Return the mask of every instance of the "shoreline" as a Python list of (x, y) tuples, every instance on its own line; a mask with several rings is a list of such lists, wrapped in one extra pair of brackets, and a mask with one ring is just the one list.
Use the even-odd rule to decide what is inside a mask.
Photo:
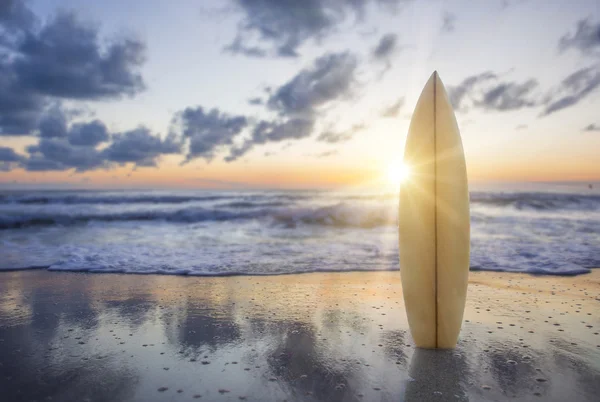
[(202, 400), (233, 401), (237, 400), (354, 401), (387, 400), (437, 401), (456, 400), (570, 400), (593, 401), (600, 392), (600, 310), (600, 270), (574, 277), (471, 271), (463, 325), (457, 349), (445, 351), (416, 350), (408, 329), (398, 271), (323, 273), (302, 275), (210, 277), (185, 277), (173, 275), (90, 275), (42, 270), (5, 272), (0, 281), (0, 384), (8, 400), (74, 400), (175, 401)]
[[(0, 269), (0, 275), (4, 272), (37, 271), (35, 270), (60, 273), (77, 273), (100, 274), (146, 276), (150, 275), (163, 276), (194, 277), (202, 278), (223, 277), (268, 277), (272, 276), (276, 277), (280, 276), (314, 274), (324, 274), (381, 273), (385, 272), (390, 273), (396, 272), (399, 273), (400, 269), (379, 270), (365, 269), (364, 270), (356, 269), (340, 271), (341, 270), (319, 270), (296, 272), (266, 273), (246, 273), (232, 272), (208, 274), (201, 274), (185, 272), (177, 273), (155, 272), (126, 272), (122, 270), (97, 270), (83, 269), (79, 270), (75, 269), (50, 269), (50, 266), (34, 266), (22, 268), (4, 268)], [(595, 270), (600, 270), (600, 267), (595, 267), (589, 268), (583, 267), (590, 272), (576, 273), (560, 273), (554, 274), (534, 272), (519, 272), (498, 270), (474, 269), (469, 269), (469, 275), (479, 272), (488, 273), (526, 275), (538, 277), (575, 277), (589, 275)]]

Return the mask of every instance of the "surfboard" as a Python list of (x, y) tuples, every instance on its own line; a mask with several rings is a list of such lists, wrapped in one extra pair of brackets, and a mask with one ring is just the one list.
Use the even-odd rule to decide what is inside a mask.
[(470, 236), (469, 198), (465, 159), (461, 139), (454, 112), (443, 84), (435, 71), (424, 87), (413, 113), (404, 149), (404, 164), (409, 167), (411, 174), (400, 186), (399, 215), (399, 252), (402, 289), (410, 331), (417, 347), (426, 348), (452, 348), (456, 345), (461, 326), (466, 298), (469, 268)]

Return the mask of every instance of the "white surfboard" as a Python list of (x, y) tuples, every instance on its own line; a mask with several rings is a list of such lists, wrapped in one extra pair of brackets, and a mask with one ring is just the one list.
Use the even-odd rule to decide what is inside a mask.
[(401, 281), (410, 330), (417, 347), (428, 348), (455, 348), (460, 330), (465, 305), (469, 270), (470, 232), (469, 199), (465, 160), (459, 131), (451, 104), (438, 74), (434, 72), (423, 89), (413, 114), (405, 146), (404, 161), (411, 171), (409, 179), (402, 183), (400, 190), (399, 219), (399, 246)]

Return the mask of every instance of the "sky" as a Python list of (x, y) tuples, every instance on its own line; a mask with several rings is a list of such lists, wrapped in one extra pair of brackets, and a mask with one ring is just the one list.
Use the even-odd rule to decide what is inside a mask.
[(107, 188), (341, 188), (368, 185), (390, 185), (386, 172), (400, 162), (411, 115), (423, 85), (434, 70), (438, 71), (452, 101), (463, 140), (469, 179), (474, 182), (600, 181), (600, 4), (597, 0), (563, 1), (508, 0), (472, 1), (402, 0), (258, 0), (172, 1), (146, 0), (86, 2), (73, 0), (0, 0), (0, 187), (29, 186)]

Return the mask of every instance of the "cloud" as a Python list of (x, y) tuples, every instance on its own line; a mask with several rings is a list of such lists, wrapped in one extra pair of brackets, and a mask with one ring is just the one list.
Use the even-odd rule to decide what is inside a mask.
[(470, 76), (464, 79), (459, 85), (455, 86), (448, 86), (448, 95), (451, 103), (453, 107), (457, 110), (461, 108), (463, 102), (468, 96), (475, 86), (481, 83), (497, 78), (497, 75), (490, 71), (488, 71), (476, 75)]
[(248, 103), (251, 105), (260, 105), (264, 104), (264, 102), (262, 98), (256, 97), (248, 100)]
[(114, 162), (121, 165), (132, 163), (137, 167), (153, 167), (157, 165), (157, 161), (162, 155), (171, 154), (179, 154), (182, 149), (182, 145), (175, 134), (169, 134), (164, 140), (157, 136), (153, 135), (147, 127), (141, 126), (136, 129), (121, 133), (114, 134), (112, 143), (108, 147), (101, 152), (108, 162)]
[(569, 32), (560, 38), (559, 43), (559, 50), (564, 51), (572, 48), (580, 51), (584, 55), (600, 55), (600, 21), (596, 23), (591, 22), (589, 19), (583, 19), (578, 21), (576, 29), (574, 33)]
[(5, 162), (18, 162), (23, 161), (24, 157), (16, 153), (12, 148), (6, 147), (1, 147), (0, 145), (0, 161)]
[[(69, 130), (68, 126), (69, 111), (66, 111), (59, 106), (55, 106), (45, 112), (41, 118), (38, 125), (38, 136), (42, 138), (68, 138), (68, 142), (72, 145), (89, 146), (95, 146), (101, 143), (109, 140), (109, 134), (107, 128), (100, 120), (96, 120), (86, 123), (74, 123)], [(79, 114), (75, 112), (75, 117)]]
[(76, 146), (71, 145), (65, 138), (41, 138), (38, 144), (26, 147), (30, 157), (26, 159), (23, 164), (26, 170), (33, 171), (57, 170), (59, 171), (73, 169), (78, 172), (82, 172), (102, 167), (107, 167), (106, 162), (101, 153), (96, 149), (92, 147)]
[(52, 109), (48, 110), (45, 114), (41, 119), (38, 125), (39, 136), (43, 138), (62, 138), (67, 136), (67, 119), (63, 111), (58, 107), (53, 107)]
[(235, 116), (231, 116), (216, 109), (213, 109), (207, 112), (200, 106), (194, 108), (189, 107), (177, 114), (173, 121), (173, 130), (183, 138), (189, 140), (189, 149), (186, 158), (186, 162), (196, 158), (202, 158), (209, 161), (215, 156), (216, 152), (225, 147), (233, 144), (233, 140), (248, 124), (248, 119), (244, 116), (239, 115)]
[(75, 99), (95, 99), (109, 97), (118, 97), (122, 95), (134, 95), (144, 89), (144, 82), (137, 70), (144, 62), (145, 45), (141, 42), (130, 37), (110, 44), (104, 49), (98, 38), (98, 28), (84, 25), (71, 13), (60, 13), (37, 33), (30, 32), (16, 49), (21, 55), (14, 61), (14, 68), (23, 86), (42, 94), (59, 97)]
[(68, 140), (71, 145), (89, 146), (93, 147), (109, 140), (109, 133), (104, 123), (97, 119), (88, 123), (76, 123), (71, 128), (68, 135)]
[(337, 150), (330, 150), (332, 151), (327, 151), (313, 155), (317, 158), (323, 158), (336, 155), (339, 153)]
[(528, 128), (528, 125), (524, 124), (520, 124), (515, 127), (516, 130), (522, 130)]
[(13, 33), (31, 27), (35, 20), (34, 14), (26, 7), (24, 2), (20, 0), (3, 0), (0, 4), (0, 25), (9, 33)]
[(11, 59), (6, 55), (0, 54), (0, 135), (29, 135), (31, 130), (36, 127), (37, 121), (47, 104), (47, 99), (31, 90), (24, 88), (14, 70)]
[(496, 85), (490, 89), (484, 91), (483, 96), (480, 100), (475, 100), (475, 106), (490, 110), (504, 111), (520, 109), (524, 107), (531, 107), (536, 105), (536, 101), (528, 97), (534, 89), (538, 87), (538, 82), (532, 78), (522, 83), (510, 82), (503, 82)]
[(381, 112), (380, 116), (384, 118), (390, 118), (397, 117), (399, 114), (405, 102), (405, 101), (404, 97), (401, 97), (393, 104), (387, 107)]
[[(336, 25), (342, 22), (350, 15), (358, 16), (363, 14), (364, 3), (351, 0), (307, 0), (299, 2), (295, 0), (237, 0), (236, 2), (244, 14), (244, 18), (239, 25), (237, 35), (233, 43), (225, 49), (229, 51), (237, 52), (252, 56), (259, 54), (263, 55), (270, 51), (273, 55), (281, 57), (297, 57), (299, 47), (306, 41), (310, 39), (320, 39), (329, 34)], [(246, 44), (247, 37), (254, 37), (258, 40), (266, 43), (271, 49), (264, 49)], [(246, 49), (253, 49), (249, 54)]]
[(450, 12), (446, 11), (445, 11), (442, 17), (442, 24), (441, 31), (447, 33), (453, 32), (455, 29), (456, 15)]
[(372, 52), (372, 55), (375, 59), (389, 61), (389, 59), (396, 50), (398, 50), (398, 35), (393, 33), (389, 33), (382, 36)]
[[(237, 160), (251, 150), (254, 146), (274, 142), (304, 138), (311, 135), (317, 123), (321, 109), (326, 105), (334, 101), (346, 98), (351, 94), (355, 80), (355, 74), (358, 62), (356, 57), (348, 52), (328, 53), (314, 60), (312, 64), (300, 71), (286, 83), (270, 91), (270, 95), (266, 103), (266, 108), (277, 114), (277, 118), (270, 120), (262, 120), (253, 125), (250, 138), (245, 139), (240, 145), (230, 147), (229, 154), (224, 161), (231, 162)], [(338, 142), (351, 132), (333, 134), (323, 137), (322, 141)], [(227, 145), (232, 142), (228, 140)]]
[[(583, 131), (590, 132), (600, 132), (600, 126), (595, 124), (590, 124), (584, 128), (583, 127)], [(1, 161), (1, 157), (0, 159)]]
[(263, 58), (267, 56), (267, 52), (263, 49), (257, 46), (250, 46), (243, 44), (242, 36), (238, 35), (231, 44), (225, 46), (223, 50), (234, 54), (240, 54), (249, 57), (259, 58)]
[[(179, 138), (174, 134), (170, 134), (164, 140), (150, 132), (150, 130), (142, 126), (132, 130), (120, 133), (109, 133), (104, 123), (96, 119), (88, 122), (80, 122), (69, 124), (67, 115), (61, 108), (53, 108), (43, 115), (37, 128), (38, 138), (37, 144), (31, 145), (26, 148), (28, 155), (15, 157), (10, 151), (0, 151), (0, 161), (3, 154), (7, 162), (13, 162), (9, 168), (22, 167), (29, 171), (64, 171), (74, 169), (75, 172), (83, 172), (98, 169), (108, 169), (118, 165), (131, 163), (138, 167), (145, 167), (156, 166), (157, 162), (163, 154), (181, 154), (182, 144)], [(106, 147), (99, 149), (99, 144), (111, 141)]]
[(108, 167), (109, 163), (105, 159), (104, 154), (95, 148), (99, 143), (109, 140), (109, 135), (104, 124), (97, 120), (87, 123), (74, 123), (69, 128), (68, 113), (57, 105), (50, 109), (40, 118), (37, 130), (39, 139), (37, 144), (27, 147), (28, 157), (20, 161), (22, 166), (28, 171), (65, 170), (74, 169), (79, 172)]
[(23, 156), (15, 152), (12, 148), (4, 147), (0, 146), (0, 171), (9, 171), (16, 167), (26, 159)]
[(578, 103), (586, 97), (600, 86), (600, 64), (579, 69), (561, 81), (557, 87), (553, 88), (543, 102), (545, 107), (540, 116), (546, 116), (558, 111), (572, 106)]
[(364, 130), (366, 127), (366, 125), (361, 123), (353, 125), (347, 130), (337, 132), (329, 130), (323, 132), (317, 137), (317, 141), (325, 142), (330, 143), (338, 143), (347, 141), (351, 139), (357, 133)]
[(37, 125), (39, 119), (50, 102), (64, 99), (91, 100), (118, 98), (124, 95), (134, 96), (145, 88), (139, 69), (145, 60), (145, 45), (135, 38), (123, 38), (110, 42), (102, 41), (99, 36), (99, 27), (81, 22), (73, 13), (60, 12), (47, 21), (40, 20), (27, 8), (24, 2), (11, 0), (2, 2), (0, 6), (0, 45), (4, 51), (0, 54), (0, 135), (28, 135)]
[(348, 52), (330, 53), (316, 59), (311, 66), (302, 70), (288, 82), (275, 90), (267, 101), (267, 106), (281, 115), (292, 116), (308, 116), (314, 114), (318, 108), (329, 102), (343, 97), (349, 94), (355, 81), (355, 73), (357, 66), (357, 58)]
[(230, 162), (235, 161), (248, 152), (256, 145), (260, 145), (272, 142), (279, 142), (291, 139), (299, 139), (307, 137), (312, 133), (315, 123), (312, 118), (293, 118), (282, 121), (261, 121), (253, 128), (251, 137), (245, 140), (242, 145), (230, 148), (230, 153), (224, 160)]
[(369, 3), (374, 3), (393, 12), (397, 11), (399, 5), (407, 0), (374, 0), (367, 1), (349, 0), (235, 0), (236, 4), (243, 15), (235, 38), (231, 44), (225, 47), (226, 51), (237, 53), (252, 57), (263, 57), (269, 55), (277, 57), (298, 57), (300, 47), (308, 41), (319, 42), (335, 31), (339, 25), (349, 20), (353, 20), (359, 23), (364, 20)]
[(523, 108), (536, 106), (539, 102), (534, 96), (533, 92), (538, 88), (538, 82), (534, 79), (529, 79), (523, 82), (501, 81), (499, 75), (489, 71), (465, 78), (458, 86), (450, 86), (448, 89), (450, 101), (456, 110), (466, 112), (469, 106), (485, 110), (504, 111), (518, 110)]

